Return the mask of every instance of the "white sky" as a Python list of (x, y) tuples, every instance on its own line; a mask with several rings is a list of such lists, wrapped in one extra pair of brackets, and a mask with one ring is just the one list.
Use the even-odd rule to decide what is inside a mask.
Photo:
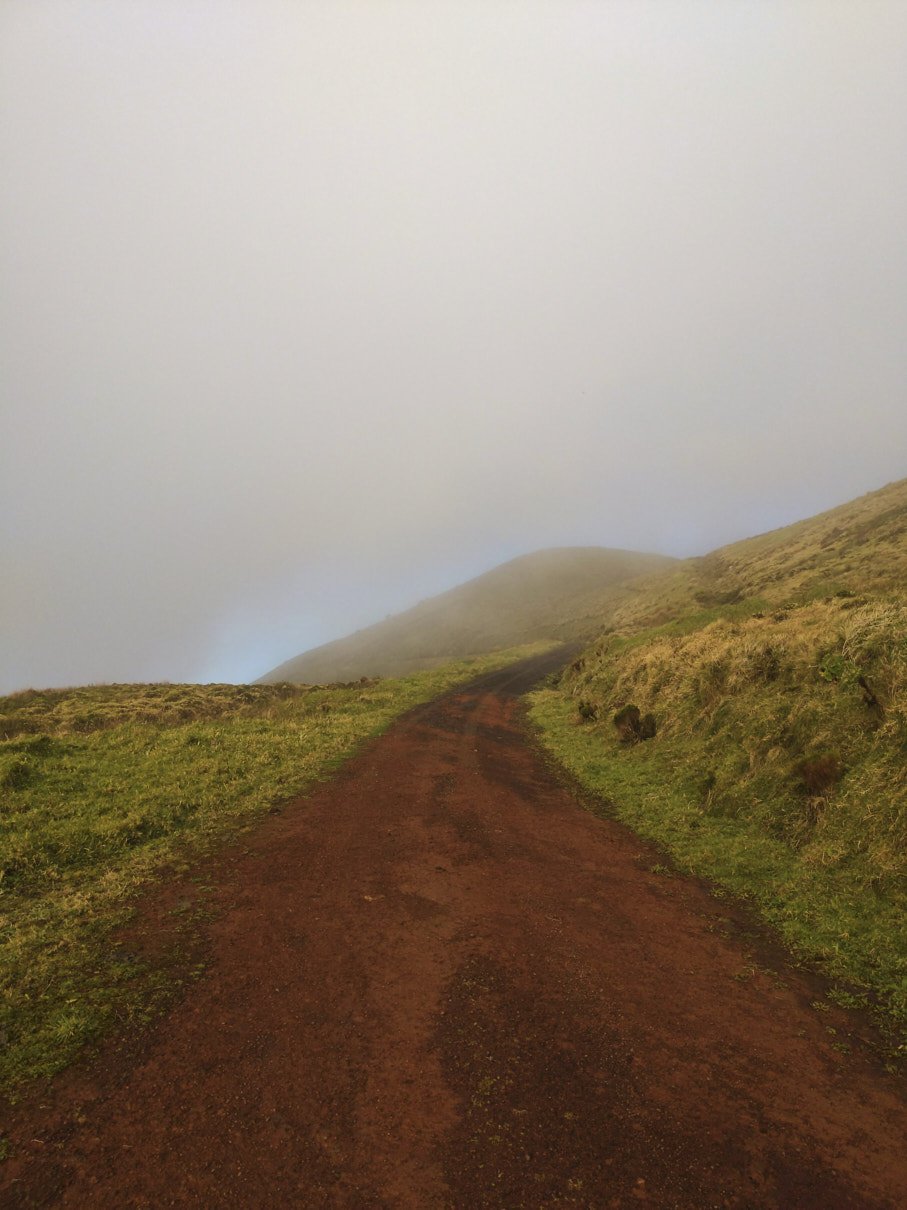
[(907, 474), (907, 3), (721, 0), (358, 3), (257, 0), (0, 0), (0, 690), (107, 680), (251, 679), (278, 662), (527, 550), (558, 544), (600, 544), (688, 555), (808, 515)]

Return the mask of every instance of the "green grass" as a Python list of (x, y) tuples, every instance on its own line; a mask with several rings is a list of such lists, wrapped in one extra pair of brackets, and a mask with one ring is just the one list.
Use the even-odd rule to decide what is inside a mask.
[[(546, 648), (540, 644), (448, 665), (402, 679), (330, 687), (264, 686), (120, 685), (16, 694), (0, 701), (0, 883), (0, 1085), (10, 1092), (25, 1080), (52, 1075), (112, 1027), (146, 1019), (172, 994), (174, 983), (164, 959), (156, 966), (131, 960), (116, 943), (115, 932), (130, 916), (136, 896), (164, 874), (187, 871), (193, 859), (333, 771), (367, 739), (381, 732), (401, 713), (475, 676)], [(201, 909), (196, 903), (185, 905), (187, 921)]]

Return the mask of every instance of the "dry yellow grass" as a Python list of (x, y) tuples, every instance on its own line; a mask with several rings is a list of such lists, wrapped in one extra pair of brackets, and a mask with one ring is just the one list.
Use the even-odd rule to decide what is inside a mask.
[(878, 593), (907, 587), (907, 478), (820, 515), (772, 532), (726, 546), (704, 557), (687, 560), (668, 571), (634, 581), (628, 598), (617, 601), (613, 610), (601, 619), (603, 626), (618, 631), (658, 625), (691, 610), (717, 607), (757, 597), (775, 605), (846, 590), (859, 594)]
[[(805, 860), (827, 865), (865, 858), (864, 877), (874, 884), (891, 884), (907, 876), (907, 605), (895, 597), (860, 605), (849, 599), (834, 598), (748, 618), (714, 620), (687, 634), (656, 633), (647, 641), (629, 643), (614, 636), (588, 654), (566, 683), (572, 697), (592, 704), (606, 728), (617, 709), (630, 702), (655, 715), (660, 737), (684, 740), (691, 746), (685, 775), (700, 787), (703, 811), (726, 814), (744, 811), (763, 819), (766, 827), (799, 848)], [(822, 762), (838, 770), (833, 785), (819, 786), (810, 779), (810, 762)]]

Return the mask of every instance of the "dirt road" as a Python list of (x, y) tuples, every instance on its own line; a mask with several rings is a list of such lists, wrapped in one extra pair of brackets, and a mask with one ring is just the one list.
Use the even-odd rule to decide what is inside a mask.
[(246, 841), (204, 869), (219, 898), (205, 977), (127, 1054), (115, 1051), (63, 1079), (44, 1107), (29, 1105), (14, 1125), (18, 1153), (0, 1171), (2, 1204), (82, 1207), (685, 1207), (849, 1208), (907, 1206), (907, 1105), (855, 1032), (864, 1027), (840, 1010), (811, 1008), (822, 988), (746, 929), (744, 917), (694, 883), (658, 872), (656, 855), (622, 828), (587, 814), (527, 740), (517, 696), (544, 668), (544, 661), (496, 675), (406, 717), (323, 787), (264, 822)]

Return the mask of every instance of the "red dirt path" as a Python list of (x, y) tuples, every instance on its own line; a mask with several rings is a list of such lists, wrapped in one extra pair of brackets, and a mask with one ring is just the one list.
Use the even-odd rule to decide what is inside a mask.
[(593, 818), (526, 740), (517, 695), (545, 669), (545, 659), (495, 675), (409, 715), (352, 761), (336, 779), (262, 823), (247, 840), (204, 868), (218, 885), (219, 915), (210, 928), (210, 969), (176, 1007), (128, 1051), (113, 1049), (61, 1079), (42, 1102), (24, 1106), (12, 1126), (15, 1156), (0, 1168), (0, 1201), (4, 1206), (129, 1207), (684, 1207), (850, 1208), (907, 1206), (907, 1102), (858, 1036), (863, 1023), (837, 1009), (812, 1009), (820, 985), (745, 928), (745, 917), (694, 882), (651, 872), (658, 856), (619, 825)]

